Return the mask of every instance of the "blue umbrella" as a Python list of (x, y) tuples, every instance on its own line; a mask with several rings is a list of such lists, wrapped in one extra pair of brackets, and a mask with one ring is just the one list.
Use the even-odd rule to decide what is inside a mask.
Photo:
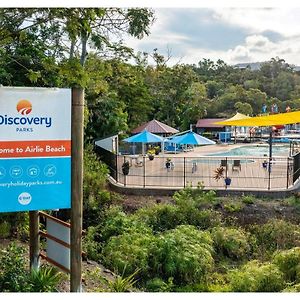
[(215, 144), (217, 143), (213, 141), (198, 134), (191, 131), (187, 133), (180, 136), (178, 136), (174, 137), (171, 141), (176, 144), (202, 145), (210, 145)]
[(155, 143), (162, 142), (163, 140), (163, 138), (157, 135), (151, 133), (146, 130), (144, 130), (144, 131), (128, 138), (124, 139), (125, 142), (134, 143)]
[(130, 143), (142, 143), (143, 149), (143, 155), (144, 153), (144, 143), (159, 143), (163, 142), (163, 138), (157, 135), (151, 133), (146, 130), (142, 131), (142, 132), (130, 137), (123, 140), (124, 141)]

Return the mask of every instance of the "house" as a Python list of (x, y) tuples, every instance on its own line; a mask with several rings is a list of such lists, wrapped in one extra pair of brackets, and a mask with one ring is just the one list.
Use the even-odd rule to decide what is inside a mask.
[(219, 137), (219, 133), (227, 131), (226, 128), (226, 127), (227, 126), (214, 124), (215, 122), (219, 122), (227, 120), (223, 118), (209, 118), (205, 119), (199, 119), (196, 125), (196, 132), (202, 135), (212, 139), (218, 139)]
[(146, 129), (148, 131), (154, 134), (160, 135), (163, 136), (169, 136), (179, 132), (178, 130), (167, 125), (157, 120), (153, 119), (153, 120), (143, 124), (136, 128), (131, 131), (132, 134), (136, 134), (141, 132)]

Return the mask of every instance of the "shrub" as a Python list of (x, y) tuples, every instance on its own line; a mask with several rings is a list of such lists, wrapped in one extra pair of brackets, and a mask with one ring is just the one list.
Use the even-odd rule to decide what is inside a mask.
[(212, 230), (212, 237), (214, 242), (214, 246), (218, 255), (223, 255), (233, 259), (241, 259), (246, 257), (249, 253), (251, 248), (249, 244), (249, 235), (242, 229), (231, 228), (221, 227), (217, 227)]
[(0, 262), (0, 292), (23, 292), (29, 290), (29, 286), (27, 280), (28, 274), (25, 267), (26, 263), (24, 256), (25, 250), (24, 248), (16, 245), (17, 244), (12, 243), (5, 249), (1, 251)]
[(284, 284), (283, 275), (276, 265), (268, 263), (261, 264), (255, 260), (249, 262), (245, 265), (239, 270), (234, 270), (229, 273), (231, 291), (235, 292), (279, 292), (284, 288)]
[(103, 208), (111, 204), (111, 196), (109, 191), (105, 190), (106, 184), (106, 180), (109, 172), (107, 167), (104, 163), (100, 162), (97, 156), (93, 151), (93, 146), (89, 144), (85, 146), (84, 157), (84, 165), (83, 188), (83, 213), (84, 217), (83, 219), (84, 227), (94, 226), (98, 224), (101, 220), (101, 215)]
[(120, 235), (124, 233), (134, 232), (134, 233), (138, 232), (151, 233), (152, 231), (145, 223), (146, 220), (141, 219), (136, 215), (127, 215), (123, 212), (121, 207), (117, 206), (113, 206), (107, 210), (104, 217), (105, 219), (103, 224), (99, 228), (100, 239), (103, 243), (103, 241), (107, 241), (110, 237)]
[(200, 210), (195, 208), (190, 210), (191, 211), (187, 211), (184, 217), (185, 219), (185, 223), (188, 224), (193, 225), (199, 228), (200, 229), (204, 230), (218, 226), (222, 225), (222, 214), (219, 212), (210, 209)]
[(168, 278), (167, 282), (160, 278), (156, 277), (146, 282), (146, 290), (149, 292), (171, 292), (174, 286), (172, 277)]
[(289, 286), (282, 291), (283, 292), (294, 292), (292, 293), (300, 292), (300, 283), (297, 284), (293, 285), (291, 285)]
[(122, 276), (118, 276), (114, 281), (110, 281), (109, 284), (109, 291), (112, 292), (129, 292), (133, 290), (135, 285), (137, 281), (135, 278), (139, 271), (140, 270), (137, 270), (133, 273), (128, 276), (124, 276), (125, 270), (124, 268)]
[(11, 227), (9, 223), (5, 221), (1, 223), (0, 224), (0, 238), (6, 238), (10, 236)]
[(0, 222), (2, 225), (0, 231), (2, 231), (3, 236), (1, 237), (5, 238), (11, 236), (11, 235), (16, 236), (21, 239), (24, 240), (28, 238), (29, 226), (29, 214), (25, 212), (15, 212), (13, 213), (2, 213), (0, 216)]
[(240, 211), (243, 207), (241, 203), (237, 202), (232, 202), (224, 204), (224, 208), (227, 212), (231, 213)]
[(255, 235), (257, 240), (257, 244), (262, 252), (260, 253), (264, 253), (267, 251), (272, 254), (276, 250), (280, 250), (289, 249), (296, 246), (300, 245), (300, 227), (289, 222), (282, 220), (273, 219), (262, 225), (255, 225), (250, 227), (250, 231)]
[(215, 191), (209, 191), (207, 192), (202, 189), (204, 188), (200, 183), (196, 189), (195, 189), (191, 187), (187, 187), (177, 192), (173, 195), (173, 198), (177, 206), (181, 208), (190, 207), (190, 206), (200, 208), (206, 208), (213, 207), (218, 202)]
[(96, 227), (90, 226), (87, 231), (85, 236), (83, 238), (83, 250), (87, 253), (87, 257), (92, 260), (97, 261), (99, 261), (101, 257), (101, 245), (99, 242), (99, 229)]
[(242, 202), (246, 204), (253, 204), (255, 201), (255, 197), (251, 195), (243, 195), (242, 198)]
[(166, 279), (173, 276), (175, 282), (182, 284), (194, 283), (205, 278), (207, 274), (211, 271), (214, 262), (212, 256), (212, 240), (209, 233), (197, 230), (194, 226), (188, 225), (181, 225), (174, 229), (164, 233), (157, 238), (151, 250), (151, 267), (155, 275)]
[(300, 282), (300, 247), (296, 247), (288, 250), (275, 253), (274, 256), (273, 261), (284, 274), (286, 280), (292, 282), (297, 281), (295, 282)]
[(30, 292), (53, 292), (57, 291), (57, 287), (59, 283), (61, 280), (61, 275), (55, 268), (46, 266), (41, 266), (39, 270), (32, 270), (30, 275), (29, 276), (28, 282), (30, 287)]
[(159, 232), (175, 228), (175, 227), (183, 222), (182, 217), (178, 207), (170, 204), (162, 204), (158, 205), (155, 205), (148, 208), (143, 208), (138, 210), (135, 215), (141, 222), (145, 222), (148, 226), (152, 228), (154, 232)]
[(152, 234), (144, 233), (124, 233), (124, 234), (117, 236), (112, 237), (105, 246), (103, 250), (104, 258), (104, 262), (107, 267), (117, 271), (119, 274), (125, 270), (124, 276), (128, 276), (135, 272), (135, 270), (139, 269), (141, 275), (145, 276), (149, 276), (148, 272), (149, 270), (148, 262), (149, 258), (149, 249), (150, 245), (155, 239)]

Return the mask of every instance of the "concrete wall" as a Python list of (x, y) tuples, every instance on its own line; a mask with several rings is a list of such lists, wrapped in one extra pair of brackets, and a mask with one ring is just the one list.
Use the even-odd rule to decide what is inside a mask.
[[(250, 191), (240, 190), (215, 190), (217, 195), (222, 197), (227, 196), (235, 196), (252, 195), (258, 198), (286, 198), (299, 193), (300, 191), (300, 183), (298, 182), (294, 187), (288, 190), (276, 191), (263, 191), (265, 190), (260, 191), (258, 190), (254, 191), (248, 190)], [(183, 188), (179, 189), (171, 188), (173, 189), (163, 188), (155, 188), (129, 187), (125, 187), (121, 185), (116, 183), (113, 178), (109, 178), (109, 183), (112, 190), (118, 193), (123, 194), (129, 195), (150, 196), (171, 196), (177, 191)], [(203, 188), (205, 191), (209, 191), (210, 189)]]

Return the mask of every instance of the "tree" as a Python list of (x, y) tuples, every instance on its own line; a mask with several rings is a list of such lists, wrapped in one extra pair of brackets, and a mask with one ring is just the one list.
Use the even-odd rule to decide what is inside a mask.
[(251, 116), (253, 112), (252, 106), (248, 103), (236, 102), (234, 106), (234, 107), (237, 111), (237, 112), (247, 115)]

